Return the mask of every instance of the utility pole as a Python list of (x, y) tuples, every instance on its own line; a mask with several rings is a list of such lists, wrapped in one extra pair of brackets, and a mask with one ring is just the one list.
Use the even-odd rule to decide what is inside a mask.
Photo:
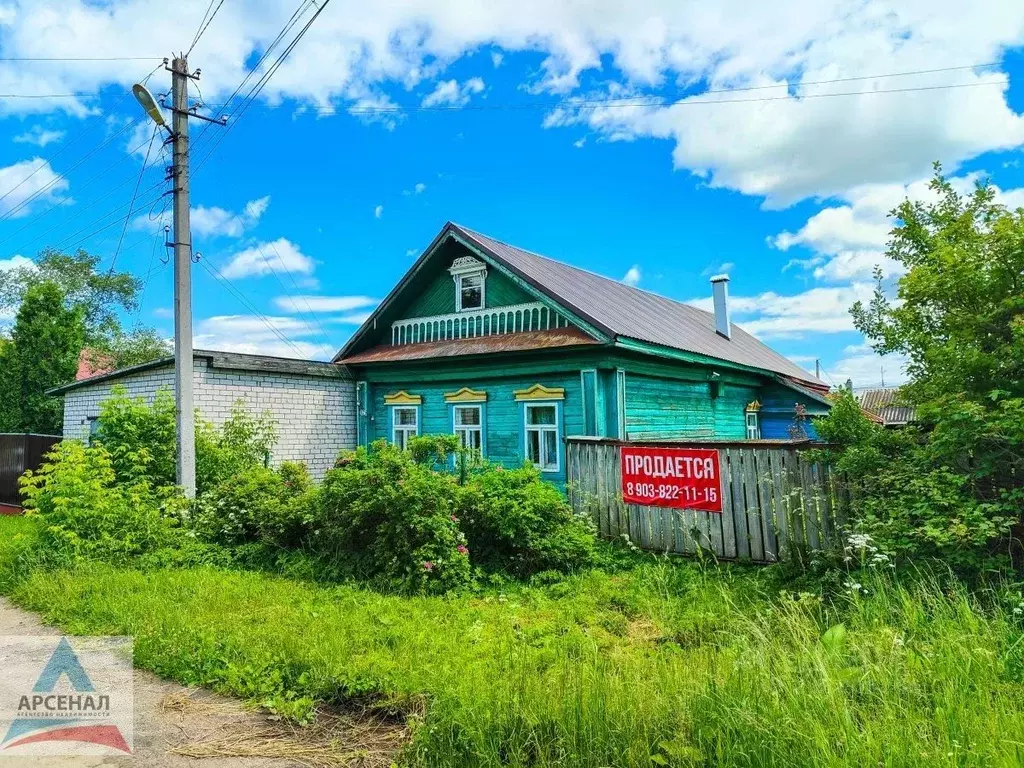
[(193, 388), (193, 345), (191, 295), (191, 274), (192, 252), (190, 221), (189, 137), (188, 70), (186, 58), (182, 54), (172, 60), (172, 118), (173, 164), (172, 173), (173, 195), (173, 222), (175, 365), (176, 431), (177, 447), (176, 480), (188, 498), (194, 497), (196, 490), (194, 395)]

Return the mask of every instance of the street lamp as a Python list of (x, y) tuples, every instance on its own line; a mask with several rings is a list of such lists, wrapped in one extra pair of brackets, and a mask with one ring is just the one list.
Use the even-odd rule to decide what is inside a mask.
[(143, 84), (136, 84), (132, 87), (132, 91), (136, 99), (146, 112), (156, 124), (170, 131), (166, 123), (163, 113), (150, 92)]

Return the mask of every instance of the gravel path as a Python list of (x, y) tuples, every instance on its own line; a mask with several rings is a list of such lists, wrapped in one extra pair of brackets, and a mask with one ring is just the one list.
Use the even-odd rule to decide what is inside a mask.
[[(405, 730), (395, 725), (327, 716), (318, 719), (319, 726), (303, 729), (291, 728), (262, 713), (248, 710), (238, 701), (203, 690), (193, 690), (165, 681), (146, 671), (134, 670), (134, 752), (133, 756), (77, 758), (19, 758), (4, 755), (0, 762), (13, 766), (64, 766), (84, 768), (95, 766), (142, 766), (158, 768), (280, 768), (296, 766), (331, 768), (343, 766), (373, 767), (390, 765), (395, 751), (405, 739)], [(57, 635), (59, 631), (42, 623), (36, 615), (20, 609), (0, 596), (0, 635)]]

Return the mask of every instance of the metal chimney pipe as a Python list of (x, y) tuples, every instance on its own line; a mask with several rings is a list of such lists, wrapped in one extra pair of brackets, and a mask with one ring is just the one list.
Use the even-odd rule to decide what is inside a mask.
[(731, 339), (728, 296), (728, 284), (730, 277), (726, 274), (711, 276), (716, 332), (727, 339)]

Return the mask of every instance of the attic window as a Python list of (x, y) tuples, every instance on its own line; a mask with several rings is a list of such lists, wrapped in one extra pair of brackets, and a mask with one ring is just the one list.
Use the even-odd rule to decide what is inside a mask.
[(454, 261), (449, 271), (452, 275), (455, 283), (456, 301), (456, 308), (458, 312), (483, 309), (485, 304), (486, 264), (472, 257), (460, 257)]

